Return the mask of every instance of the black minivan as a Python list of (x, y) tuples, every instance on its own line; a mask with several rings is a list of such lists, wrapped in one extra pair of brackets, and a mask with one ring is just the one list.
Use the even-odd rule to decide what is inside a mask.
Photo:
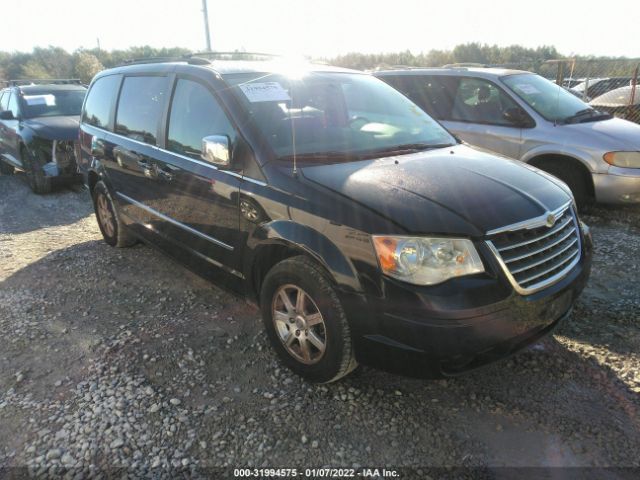
[(516, 351), (549, 333), (569, 312), (589, 277), (592, 245), (588, 228), (578, 219), (570, 191), (563, 183), (532, 167), (477, 151), (463, 144), (407, 98), (371, 75), (339, 68), (282, 60), (212, 60), (194, 56), (182, 59), (141, 62), (103, 71), (93, 79), (83, 109), (78, 153), (103, 237), (108, 244), (124, 248), (140, 239), (159, 248), (202, 275), (258, 303), (272, 344), (287, 367), (313, 382), (330, 382), (347, 374), (361, 363), (392, 371), (431, 377), (456, 375)]

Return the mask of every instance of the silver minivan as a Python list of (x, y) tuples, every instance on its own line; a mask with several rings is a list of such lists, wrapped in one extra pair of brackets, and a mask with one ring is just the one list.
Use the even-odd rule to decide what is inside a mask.
[(402, 92), (464, 141), (474, 146), (520, 160), (550, 173), (564, 181), (571, 189), (578, 204), (583, 205), (591, 201), (602, 203), (640, 203), (640, 126), (596, 110), (554, 83), (538, 75), (524, 71), (490, 68), (455, 68), (427, 68), (381, 71), (374, 74)]

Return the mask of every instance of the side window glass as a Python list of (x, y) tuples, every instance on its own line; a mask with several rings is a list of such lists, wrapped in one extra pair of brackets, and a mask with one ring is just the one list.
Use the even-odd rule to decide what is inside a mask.
[(413, 88), (409, 96), (413, 100), (435, 118), (441, 120), (450, 119), (453, 102), (453, 97), (448, 87), (446, 79), (434, 76), (430, 77), (415, 77)]
[(168, 132), (167, 149), (180, 154), (201, 160), (202, 139), (207, 136), (214, 135), (227, 135), (233, 145), (236, 135), (234, 129), (223, 110), (214, 97), (203, 85), (194, 81), (179, 79), (176, 85), (171, 107)]
[(452, 120), (478, 123), (513, 126), (504, 116), (504, 112), (512, 108), (517, 108), (517, 104), (493, 83), (482, 79), (472, 78), (461, 78), (458, 86), (453, 105), (452, 116)]
[(13, 114), (14, 117), (17, 118), (19, 114), (18, 99), (18, 95), (14, 92), (12, 92), (9, 101), (7, 110), (10, 110)]
[(121, 91), (117, 110), (116, 125), (116, 132), (120, 134), (141, 142), (155, 145), (159, 123), (167, 93), (168, 83), (167, 77), (151, 76), (137, 76), (133, 77), (125, 77)]
[(82, 121), (88, 124), (105, 129), (109, 127), (110, 116), (112, 106), (117, 96), (117, 90), (119, 86), (121, 77), (120, 75), (112, 75), (99, 78), (92, 86), (87, 96), (82, 117)]
[(0, 97), (0, 111), (6, 111), (8, 106), (8, 104), (9, 92), (2, 92), (2, 94)]

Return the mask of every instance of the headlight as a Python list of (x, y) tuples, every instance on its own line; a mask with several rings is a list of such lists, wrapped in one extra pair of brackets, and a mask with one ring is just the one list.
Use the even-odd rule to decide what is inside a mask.
[(376, 236), (372, 237), (380, 266), (384, 274), (406, 282), (418, 285), (434, 285), (455, 277), (483, 272), (484, 266), (472, 242), (466, 239), (412, 237)]
[(606, 153), (603, 157), (605, 161), (611, 165), (624, 168), (640, 168), (640, 152), (625, 152), (620, 151), (616, 152), (610, 152)]

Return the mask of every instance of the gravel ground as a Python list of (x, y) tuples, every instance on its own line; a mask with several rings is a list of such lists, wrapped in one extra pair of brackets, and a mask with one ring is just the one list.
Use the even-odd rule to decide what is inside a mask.
[[(62, 190), (47, 196), (34, 196), (20, 176), (0, 177), (0, 470), (26, 466), (30, 474), (52, 475), (68, 469), (77, 476), (122, 467), (133, 476), (206, 472), (208, 467), (308, 467), (313, 466), (478, 467), (491, 478), (500, 478), (500, 467), (640, 467), (640, 285), (640, 210), (595, 208), (583, 219), (591, 226), (596, 246), (592, 278), (571, 319), (552, 336), (510, 359), (456, 379), (433, 381), (410, 379), (362, 367), (340, 383), (322, 386), (309, 385), (282, 368), (267, 343), (256, 308), (199, 278), (146, 245), (117, 251), (102, 243), (86, 190)], [(623, 478), (626, 471), (606, 471), (597, 478)]]

